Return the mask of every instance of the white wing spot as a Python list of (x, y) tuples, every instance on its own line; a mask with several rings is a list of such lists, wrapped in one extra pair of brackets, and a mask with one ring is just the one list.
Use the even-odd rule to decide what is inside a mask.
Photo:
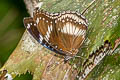
[(43, 37), (39, 34), (39, 40), (42, 42), (43, 41)]
[(67, 27), (63, 27), (63, 32), (66, 33), (67, 33)]
[(62, 20), (63, 24), (65, 21), (66, 20)]
[(47, 35), (46, 33), (45, 37), (47, 42), (49, 39)]
[(81, 22), (78, 23), (81, 24)]
[(47, 34), (46, 32), (48, 38), (50, 38), (50, 34), (47, 30)]
[(74, 30), (72, 30), (74, 34), (75, 30), (75, 27), (71, 28)]
[(36, 22), (38, 25), (39, 21), (39, 18), (37, 18)]
[(48, 32), (51, 33), (51, 30), (49, 26), (48, 27)]
[(55, 46), (56, 49), (58, 46)]
[(68, 17), (67, 20), (68, 21), (69, 21)]
[(57, 20), (55, 20), (55, 23), (57, 23)]
[(29, 29), (30, 28), (30, 24), (27, 24), (27, 28)]
[(45, 20), (45, 18), (42, 19)]
[(52, 32), (52, 24), (50, 27), (50, 28)]
[(33, 25), (36, 26), (36, 24)]
[(46, 33), (45, 37), (46, 41), (49, 41), (50, 36), (52, 29), (52, 25), (50, 26), (48, 26), (48, 31)]
[(70, 34), (74, 34), (73, 31), (72, 27), (73, 28), (74, 27), (71, 23), (69, 27), (70, 28), (69, 31)]
[(41, 16), (40, 19), (42, 19)]
[(60, 50), (62, 50), (61, 48)]
[(60, 28), (58, 28), (58, 31), (60, 31)]
[(64, 32), (70, 34), (69, 32), (71, 31), (69, 31), (70, 25), (72, 23), (68, 23), (64, 26), (67, 26), (62, 28), (64, 29), (64, 28), (68, 31)]
[(77, 33), (82, 31), (79, 31), (79, 28), (75, 26), (70, 23), (66, 23), (61, 30), (61, 32), (72, 35), (74, 35), (78, 36), (79, 34)]

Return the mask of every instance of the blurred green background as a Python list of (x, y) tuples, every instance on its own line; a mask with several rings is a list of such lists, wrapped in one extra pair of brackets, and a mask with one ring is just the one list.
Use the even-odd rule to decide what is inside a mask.
[[(25, 30), (23, 23), (23, 18), (26, 16), (30, 16), (27, 13), (27, 11), (23, 0), (0, 0), (0, 67), (2, 67), (9, 57), (10, 55), (13, 51), (17, 45), (23, 34)], [(31, 75), (27, 73), (26, 75), (22, 75), (19, 77), (17, 77), (13, 80), (32, 80), (32, 76)]]

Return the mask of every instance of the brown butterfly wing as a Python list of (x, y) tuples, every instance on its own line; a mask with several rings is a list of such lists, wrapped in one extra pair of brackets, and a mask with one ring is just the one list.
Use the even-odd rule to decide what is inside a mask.
[(34, 18), (29, 17), (28, 18), (24, 18), (24, 25), (25, 27), (28, 31), (33, 37), (35, 39), (42, 45), (47, 48), (50, 49), (50, 50), (65, 56), (65, 53), (63, 51), (59, 50), (56, 49), (52, 46), (45, 40), (41, 34), (42, 33), (38, 31), (40, 30), (38, 30), (36, 22), (32, 19)]
[(86, 30), (87, 29), (86, 22), (80, 15), (78, 15), (75, 13), (70, 12), (66, 13), (60, 13), (56, 15), (54, 14), (50, 14), (41, 10), (36, 10), (35, 13), (34, 11), (33, 22), (36, 23), (36, 28), (39, 33), (47, 44), (49, 45), (59, 53), (66, 54), (64, 55), (72, 56), (76, 54), (77, 54), (78, 49), (82, 44), (85, 38)]
[(87, 26), (85, 25), (86, 23), (82, 17), (81, 17), (76, 14), (75, 15), (72, 13), (65, 13), (67, 14), (63, 14), (58, 18), (57, 18), (55, 22), (56, 22), (56, 27), (58, 31), (59, 37), (60, 38), (62, 43), (63, 43), (64, 47), (64, 51), (67, 53), (69, 54), (67, 55), (73, 55), (77, 54), (78, 49), (78, 47), (79, 49), (82, 44), (85, 38)]
[(64, 49), (64, 44), (62, 42), (60, 37), (59, 37), (55, 22), (55, 19), (52, 18), (54, 17), (41, 10), (40, 11), (36, 10), (34, 13), (33, 19), (35, 23), (36, 21), (38, 31), (40, 32), (43, 38), (46, 42), (49, 42), (47, 43), (53, 47), (53, 48), (57, 50), (57, 52), (61, 54), (65, 54), (66, 56), (66, 51), (65, 53), (63, 47)]
[(39, 39), (39, 34), (40, 34), (38, 30), (37, 31), (36, 23), (34, 23), (33, 18), (29, 17), (25, 18), (23, 19), (25, 20), (23, 20), (25, 28), (29, 31), (32, 36), (39, 42), (40, 42)]

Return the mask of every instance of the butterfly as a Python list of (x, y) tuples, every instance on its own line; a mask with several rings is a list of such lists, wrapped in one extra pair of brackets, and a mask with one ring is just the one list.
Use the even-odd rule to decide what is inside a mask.
[(59, 54), (64, 56), (65, 60), (70, 60), (68, 59), (72, 58), (78, 53), (79, 49), (83, 43), (85, 39), (87, 29), (88, 25), (87, 21), (84, 16), (78, 13), (79, 12), (71, 11), (67, 11), (56, 13), (50, 13), (46, 11), (44, 11), (40, 9), (36, 8), (33, 13), (33, 17), (28, 17), (24, 18), (24, 25), (29, 33), (33, 36), (33, 38), (37, 40), (40, 44), (52, 51)]

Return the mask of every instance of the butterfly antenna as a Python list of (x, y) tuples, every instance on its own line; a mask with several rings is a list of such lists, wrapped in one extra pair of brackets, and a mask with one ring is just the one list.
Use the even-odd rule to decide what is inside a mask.
[(93, 5), (91, 4), (94, 4), (96, 0), (94, 0), (90, 3), (89, 3), (88, 7), (84, 10), (83, 10), (81, 14), (84, 15), (87, 10)]

